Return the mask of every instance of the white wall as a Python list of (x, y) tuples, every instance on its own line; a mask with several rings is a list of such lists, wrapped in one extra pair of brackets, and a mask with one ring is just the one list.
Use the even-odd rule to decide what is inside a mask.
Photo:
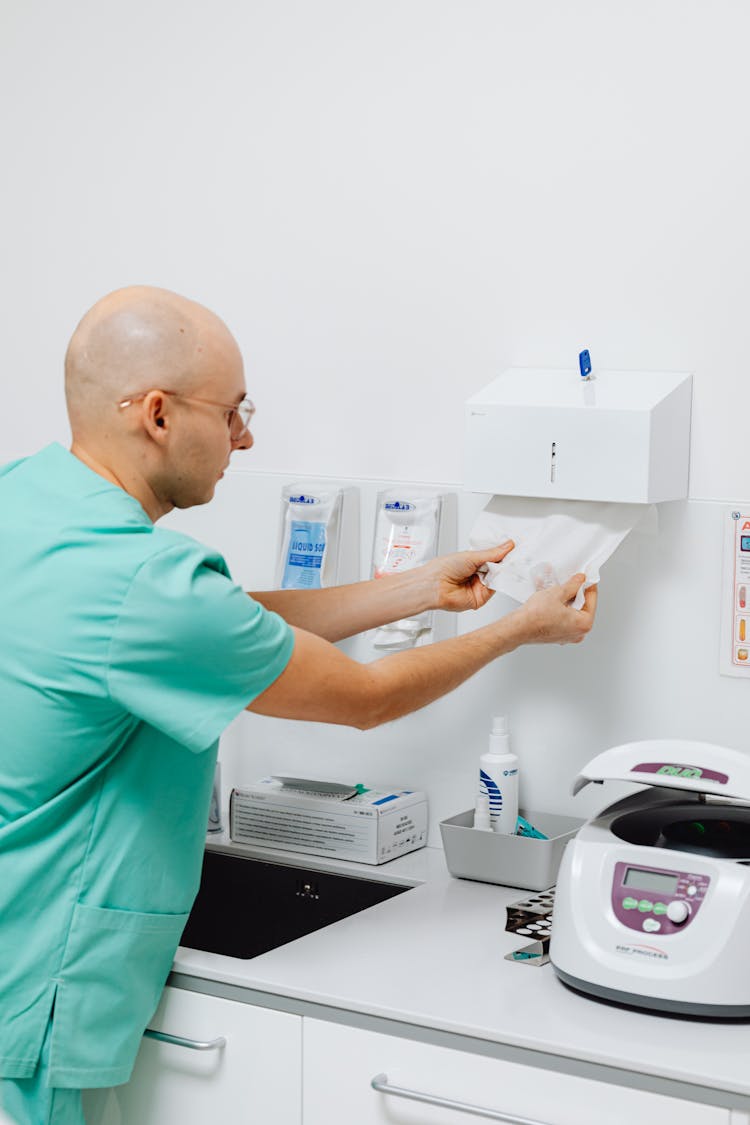
[[(492, 711), (509, 710), (525, 760), (527, 799), (549, 809), (566, 805), (569, 776), (589, 755), (611, 742), (647, 735), (690, 734), (744, 746), (747, 684), (718, 677), (718, 505), (750, 496), (746, 430), (750, 407), (747, 297), (750, 73), (745, 62), (750, 12), (743, 0), (633, 0), (536, 0), (250, 0), (132, 0), (127, 4), (6, 0), (0, 9), (3, 391), (0, 413), (0, 459), (23, 455), (49, 440), (67, 438), (61, 386), (61, 355), (78, 317), (101, 293), (133, 281), (166, 285), (205, 302), (223, 315), (245, 349), (249, 388), (259, 404), (255, 449), (226, 481), (214, 508), (186, 523), (227, 545), (235, 570), (269, 565), (261, 538), (275, 539), (276, 489), (291, 476), (328, 476), (339, 480), (461, 482), (461, 403), (507, 364), (562, 366), (587, 345), (599, 367), (685, 369), (695, 373), (690, 504), (668, 506), (656, 541), (631, 539), (608, 565), (596, 632), (582, 649), (519, 652), (425, 712), (368, 735), (256, 721), (253, 766), (285, 768), (313, 756), (319, 775), (346, 772), (353, 754), (363, 776), (426, 785), (437, 817), (454, 811)], [(247, 522), (247, 546), (234, 542), (238, 520)], [(261, 530), (248, 514), (260, 496)], [(477, 498), (464, 498), (465, 529)]]

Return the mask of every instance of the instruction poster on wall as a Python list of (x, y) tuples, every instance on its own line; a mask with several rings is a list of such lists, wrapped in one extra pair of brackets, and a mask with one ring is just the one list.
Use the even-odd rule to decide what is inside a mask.
[(720, 674), (750, 677), (750, 504), (741, 509), (727, 509), (725, 520), (721, 643)]

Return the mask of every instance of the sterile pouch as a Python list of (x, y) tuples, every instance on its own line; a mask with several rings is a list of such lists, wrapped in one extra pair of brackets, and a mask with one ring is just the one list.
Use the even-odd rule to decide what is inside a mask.
[(282, 489), (282, 535), (276, 575), (276, 587), (282, 589), (315, 589), (336, 584), (339, 552), (342, 499), (342, 489), (306, 489), (302, 486), (291, 484)]
[(470, 533), (469, 542), (472, 549), (486, 549), (512, 538), (515, 549), (499, 564), (488, 563), (487, 574), (481, 576), (485, 585), (522, 603), (537, 590), (566, 581), (575, 573), (585, 573), (586, 579), (573, 604), (578, 609), (583, 603), (585, 589), (599, 581), (600, 568), (634, 527), (644, 531), (656, 531), (657, 513), (654, 505), (494, 496), (479, 515)]
[[(377, 578), (412, 569), (436, 556), (442, 507), (442, 496), (435, 494), (417, 494), (392, 490), (378, 493), (375, 532), (372, 559), (372, 577)], [(375, 631), (373, 643), (378, 648), (399, 649), (413, 647), (419, 638), (432, 628), (433, 620), (432, 610), (385, 625)]]

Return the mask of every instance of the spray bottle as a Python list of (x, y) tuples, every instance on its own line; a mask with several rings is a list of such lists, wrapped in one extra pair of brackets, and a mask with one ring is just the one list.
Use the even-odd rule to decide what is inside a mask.
[(518, 815), (518, 759), (510, 750), (508, 723), (505, 715), (493, 719), (488, 751), (480, 757), (479, 792), (486, 792), (489, 798), (491, 826), (495, 832), (515, 834)]
[(489, 800), (487, 793), (485, 791), (478, 793), (476, 798), (473, 825), (474, 829), (491, 832), (493, 830), (491, 822)]

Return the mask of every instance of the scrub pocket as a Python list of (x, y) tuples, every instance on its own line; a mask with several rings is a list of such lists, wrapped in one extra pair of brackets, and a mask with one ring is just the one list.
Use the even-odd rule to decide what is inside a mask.
[(128, 1081), (145, 1027), (157, 1006), (189, 914), (153, 914), (76, 904), (56, 994), (51, 1042), (49, 1085), (64, 1087), (98, 1087), (119, 1084)]

